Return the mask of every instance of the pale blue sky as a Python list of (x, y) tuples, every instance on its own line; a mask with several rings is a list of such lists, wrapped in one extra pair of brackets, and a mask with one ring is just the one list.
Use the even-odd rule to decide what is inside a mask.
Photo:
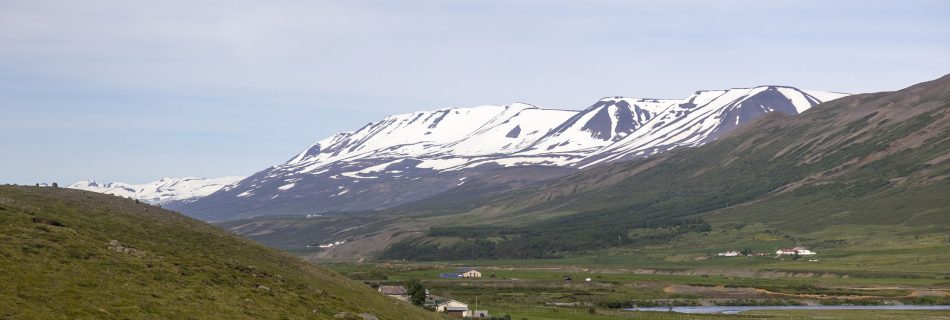
[(351, 130), (388, 114), (457, 106), (522, 102), (548, 107), (582, 109), (605, 95), (682, 98), (696, 90), (776, 84), (831, 91), (860, 92), (891, 90), (938, 77), (950, 71), (950, 1), (332, 1), (80, 1), (0, 0), (0, 182), (27, 183), (56, 181), (63, 184), (86, 178), (141, 183), (167, 176), (197, 176), (248, 175), (289, 158), (312, 143), (338, 131)]

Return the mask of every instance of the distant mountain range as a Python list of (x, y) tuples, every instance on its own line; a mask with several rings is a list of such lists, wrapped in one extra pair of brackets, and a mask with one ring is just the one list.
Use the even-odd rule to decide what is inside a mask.
[[(784, 86), (761, 86), (752, 88), (699, 91), (684, 99), (639, 99), (620, 97), (603, 98), (582, 111), (545, 109), (522, 103), (508, 105), (442, 109), (389, 116), (352, 132), (343, 132), (317, 142), (283, 164), (268, 168), (208, 196), (193, 201), (169, 203), (171, 207), (198, 218), (215, 221), (274, 214), (302, 214), (383, 209), (433, 196), (475, 180), (492, 179), (496, 185), (490, 192), (501, 192), (560, 177), (582, 168), (614, 161), (646, 157), (678, 148), (705, 144), (752, 120), (771, 112), (795, 115), (820, 103), (846, 96), (845, 94), (802, 90)], [(505, 175), (496, 174), (504, 168)]]
[[(682, 252), (717, 252), (726, 243), (754, 246), (801, 245), (831, 250), (881, 250), (894, 253), (882, 247), (916, 250), (931, 245), (936, 256), (944, 257), (950, 223), (950, 75), (897, 91), (853, 95), (821, 104), (795, 117), (776, 112), (759, 118), (705, 145), (664, 152), (647, 158), (601, 164), (550, 181), (505, 192), (489, 192), (497, 182), (486, 177), (467, 179), (464, 184), (427, 198), (380, 211), (311, 217), (275, 216), (224, 222), (218, 224), (268, 245), (295, 250), (306, 250), (308, 244), (345, 240), (347, 244), (327, 250), (304, 251), (313, 259), (469, 260), (491, 258), (553, 258), (592, 254), (607, 257), (619, 250), (645, 250), (660, 247)], [(645, 125), (592, 155), (611, 154), (623, 146), (617, 143), (642, 134), (638, 130), (659, 126), (659, 115)], [(711, 128), (736, 122), (730, 113), (723, 123), (720, 111), (698, 119), (710, 120), (682, 128)], [(495, 171), (501, 176), (524, 169), (515, 167)], [(739, 109), (768, 110), (746, 102)], [(715, 129), (707, 129), (704, 137), (714, 137)], [(654, 135), (672, 139), (674, 133)]]
[(85, 180), (70, 184), (68, 188), (84, 190), (136, 199), (153, 204), (165, 204), (173, 202), (189, 202), (201, 197), (209, 195), (219, 190), (225, 186), (241, 180), (245, 177), (233, 176), (215, 178), (196, 178), (192, 177), (180, 178), (170, 178), (166, 177), (156, 181), (144, 184), (129, 184), (121, 182), (100, 183), (94, 180)]

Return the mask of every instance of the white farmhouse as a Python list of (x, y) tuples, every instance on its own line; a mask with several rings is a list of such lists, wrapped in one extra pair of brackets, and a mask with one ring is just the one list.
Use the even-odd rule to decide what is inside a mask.
[(776, 251), (777, 256), (778, 255), (796, 255), (794, 254), (803, 255), (814, 255), (818, 253), (813, 251), (812, 251), (804, 247), (795, 247), (793, 248), (783, 248)]
[(479, 278), (483, 275), (478, 271), (472, 268), (460, 268), (456, 271), (460, 274), (465, 278)]
[(441, 303), (436, 306), (436, 312), (446, 313), (450, 316), (460, 318), (470, 316), (468, 305), (458, 301), (454, 300), (450, 300), (445, 302)]

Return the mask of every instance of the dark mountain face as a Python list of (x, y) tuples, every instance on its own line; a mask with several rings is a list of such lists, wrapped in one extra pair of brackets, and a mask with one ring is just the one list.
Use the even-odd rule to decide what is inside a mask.
[[(785, 115), (798, 115), (799, 111), (789, 98), (783, 94), (775, 87), (771, 86), (766, 90), (755, 94), (745, 99), (735, 101), (727, 105), (720, 117), (725, 120), (713, 130), (712, 134), (709, 135), (709, 139), (712, 140), (738, 127), (742, 124), (750, 122), (772, 112), (778, 112)], [(821, 102), (807, 93), (802, 92), (802, 96), (807, 100), (811, 107)], [(793, 90), (798, 90), (793, 88), (787, 88)]]
[[(612, 123), (613, 118), (609, 113), (609, 109), (607, 106), (608, 102), (600, 102), (594, 106), (599, 109), (590, 120), (584, 124), (581, 128), (584, 131), (590, 132), (591, 136), (596, 139), (605, 140), (609, 140), (614, 136), (615, 132), (613, 132)], [(617, 104), (611, 103), (612, 106)]]
[(619, 101), (617, 104), (617, 119), (631, 119), (631, 121), (623, 121), (618, 123), (616, 131), (617, 133), (621, 133), (625, 136), (640, 128), (645, 123), (649, 121), (654, 117), (654, 113), (634, 105), (633, 107), (627, 101)]
[[(585, 123), (581, 126), (581, 130), (590, 133), (591, 137), (602, 140), (611, 140), (615, 141), (631, 133), (653, 118), (653, 113), (623, 100), (603, 100), (588, 108), (587, 112), (593, 112), (594, 115)], [(553, 131), (559, 133), (566, 131), (573, 123), (569, 122)], [(580, 113), (577, 120), (579, 120), (585, 113)]]

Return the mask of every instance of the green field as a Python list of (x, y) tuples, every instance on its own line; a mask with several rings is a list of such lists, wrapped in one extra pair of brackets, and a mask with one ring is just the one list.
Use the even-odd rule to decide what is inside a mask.
[(943, 320), (950, 319), (948, 312), (940, 311), (876, 311), (860, 310), (838, 311), (760, 311), (737, 315), (682, 314), (659, 312), (608, 312), (604, 313), (598, 312), (591, 314), (585, 309), (574, 309), (570, 310), (536, 310), (511, 313), (512, 319), (549, 320), (581, 320), (644, 319), (651, 320), (668, 319), (675, 320), (682, 319), (705, 320), (741, 319), (807, 320), (812, 319), (837, 320), (873, 320), (896, 319)]
[[(790, 246), (810, 237), (827, 237), (826, 235), (802, 234), (789, 237), (760, 225), (749, 225), (740, 229), (717, 225), (710, 233), (683, 236), (668, 244), (631, 248), (613, 248), (596, 255), (557, 259), (496, 259), (418, 262), (394, 261), (388, 262), (327, 264), (332, 269), (370, 285), (398, 283), (412, 279), (422, 280), (432, 293), (473, 304), (477, 296), (480, 309), (487, 309), (495, 315), (509, 314), (515, 319), (614, 319), (632, 317), (643, 319), (740, 319), (744, 318), (793, 319), (884, 319), (903, 318), (944, 319), (950, 317), (946, 311), (761, 311), (740, 315), (694, 315), (623, 311), (620, 307), (678, 305), (898, 304), (950, 304), (950, 249), (944, 236), (932, 235), (913, 239), (911, 229), (895, 228), (863, 229), (852, 234), (877, 233), (876, 240), (839, 243), (822, 248), (820, 241), (813, 247), (820, 254), (797, 260), (772, 254), (749, 257), (717, 257), (715, 252), (748, 248), (755, 252), (773, 252), (778, 247)], [(463, 266), (478, 268), (484, 274), (482, 279), (440, 279), (439, 275)], [(832, 234), (843, 239), (850, 239), (849, 230), (842, 228)]]
[[(884, 313), (865, 311), (756, 311), (754, 315), (693, 315), (624, 311), (619, 308), (634, 306), (700, 305), (891, 304), (950, 304), (950, 280), (946, 274), (918, 275), (912, 277), (899, 273), (873, 272), (848, 276), (815, 271), (784, 276), (759, 269), (758, 273), (738, 268), (723, 268), (705, 271), (698, 269), (652, 270), (619, 266), (603, 266), (592, 268), (549, 261), (516, 261), (460, 261), (449, 263), (412, 263), (336, 264), (329, 267), (354, 279), (359, 279), (368, 285), (397, 284), (412, 279), (421, 279), (433, 294), (473, 304), (477, 298), (480, 309), (488, 310), (494, 315), (510, 314), (514, 319), (612, 319), (632, 317), (647, 319), (721, 319), (762, 318), (789, 319), (858, 319), (872, 315), (878, 319), (924, 316), (940, 319), (949, 316), (947, 312), (927, 311), (888, 311)], [(440, 273), (453, 271), (462, 265), (478, 267), (483, 274), (481, 279), (438, 279)], [(707, 272), (721, 275), (689, 275), (674, 273)]]

